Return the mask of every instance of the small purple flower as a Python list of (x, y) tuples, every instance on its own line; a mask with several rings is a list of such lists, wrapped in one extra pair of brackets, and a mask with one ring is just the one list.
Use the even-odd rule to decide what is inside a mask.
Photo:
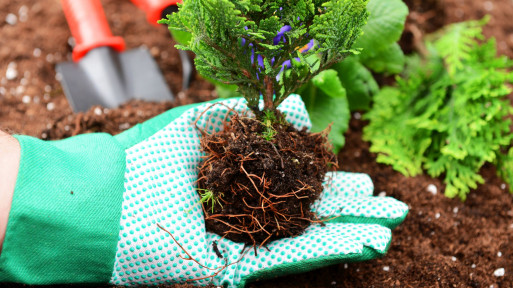
[[(282, 41), (286, 43), (285, 33), (291, 31), (291, 25), (284, 25), (273, 39), (273, 45), (278, 45)], [(304, 53), (308, 51), (313, 48), (315, 42), (312, 38), (309, 43), (299, 49), (300, 53)], [(291, 60), (287, 60), (283, 62), (282, 67), (280, 71), (276, 77), (276, 80), (279, 81), (279, 77), (283, 70), (291, 67)], [(256, 55), (257, 61), (259, 67), (258, 71), (259, 70), (265, 67), (264, 62), (262, 55)], [(251, 47), (251, 62), (253, 65), (255, 56), (253, 43), (251, 43), (247, 46)], [(243, 38), (240, 43), (244, 46), (246, 43), (246, 39)], [(271, 65), (274, 64), (275, 58), (271, 58)], [(298, 57), (293, 58), (299, 62), (300, 58)], [(257, 79), (259, 79), (259, 76), (257, 72)], [(248, 29), (246, 26), (245, 28), (247, 31)]]
[(280, 43), (280, 41), (283, 41), (285, 43), (286, 43), (286, 39), (284, 34), (287, 32), (291, 31), (291, 26), (289, 25), (284, 25), (280, 30), (279, 32), (278, 30), (277, 36), (273, 38), (273, 45), (276, 45)]
[[(310, 50), (314, 45), (315, 41), (312, 39), (311, 38), (310, 42), (298, 50), (302, 53), (304, 53)], [(276, 80), (279, 81), (279, 77), (281, 73), (282, 73), (284, 69), (287, 69), (291, 67), (291, 60), (287, 60), (283, 62), (282, 67), (280, 71), (276, 77)], [(299, 62), (300, 61), (300, 57), (296, 57), (293, 59)]]

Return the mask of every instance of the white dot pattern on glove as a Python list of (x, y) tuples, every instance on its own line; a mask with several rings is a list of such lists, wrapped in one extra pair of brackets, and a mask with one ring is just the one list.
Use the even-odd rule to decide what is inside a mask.
[[(169, 231), (194, 259), (206, 266), (217, 267), (222, 264), (218, 258), (214, 257), (215, 262), (209, 261), (214, 252), (205, 232), (203, 214), (198, 204), (199, 198), (195, 190), (195, 182), (197, 178), (197, 167), (203, 154), (200, 151), (199, 133), (195, 128), (194, 124), (209, 133), (222, 129), (224, 120), (230, 108), (240, 113), (248, 109), (242, 99), (230, 99), (218, 104), (204, 104), (190, 109), (167, 126), (144, 141), (126, 150), (125, 190), (121, 216), (119, 238), (111, 283), (118, 285), (172, 283), (209, 276), (211, 271), (190, 260), (182, 259), (185, 255), (182, 249), (172, 240), (171, 236), (157, 227), (157, 223)], [(303, 103), (298, 95), (293, 95), (285, 100), (279, 108), (284, 112), (288, 121), (298, 128), (311, 128), (311, 123)], [(197, 285), (204, 285), (212, 279), (198, 280)]]
[[(309, 267), (303, 260), (327, 256), (360, 254), (366, 246), (383, 253), (391, 239), (391, 231), (385, 227), (373, 224), (331, 223), (310, 226), (305, 233), (297, 237), (277, 240), (269, 243), (268, 250), (260, 247), (256, 257), (252, 248), (241, 254), (244, 246), (205, 231), (202, 211), (198, 204), (199, 198), (195, 190), (196, 170), (202, 154), (199, 150), (199, 136), (194, 126), (195, 120), (202, 114), (196, 125), (209, 132), (220, 130), (229, 107), (243, 112), (246, 108), (242, 100), (232, 99), (221, 102), (225, 105), (205, 104), (191, 109), (160, 131), (146, 140), (127, 150), (127, 161), (124, 198), (117, 251), (111, 283), (118, 285), (154, 284), (183, 282), (189, 279), (206, 278), (192, 282), (196, 285), (214, 284), (235, 287), (244, 277), (253, 272), (286, 263), (296, 268)], [(372, 195), (372, 183), (366, 174), (330, 173), (331, 181), (326, 181), (325, 202), (339, 201), (326, 211), (346, 204), (341, 200)], [(290, 96), (280, 107), (292, 124), (299, 128), (311, 126), (305, 107), (298, 96)], [(157, 223), (167, 229), (190, 255), (202, 265), (186, 258), (186, 254), (166, 232), (158, 228)], [(223, 258), (219, 258), (213, 250), (214, 240)], [(211, 277), (215, 272), (219, 272), (217, 276)]]
[(339, 216), (351, 216), (365, 218), (381, 218), (394, 219), (404, 217), (408, 209), (407, 205), (391, 197), (372, 197), (373, 185), (369, 175), (359, 173), (337, 172), (333, 172), (327, 174), (324, 184), (324, 189), (318, 201), (312, 207), (313, 211), (321, 218), (329, 218)]
[[(302, 235), (292, 238), (286, 238), (277, 240), (270, 243), (267, 247), (269, 250), (262, 248), (258, 249), (256, 257), (253, 249), (248, 249), (243, 258), (237, 265), (228, 266), (225, 273), (221, 275), (220, 283), (234, 288), (234, 283), (239, 283), (241, 279), (249, 274), (262, 269), (266, 269), (277, 265), (289, 263), (294, 263), (296, 269), (300, 269), (309, 264), (301, 264), (302, 260), (339, 255), (359, 254), (363, 252), (363, 247), (369, 247), (384, 254), (388, 244), (391, 240), (391, 230), (383, 226), (373, 224), (327, 223), (323, 226), (319, 225), (311, 225)], [(229, 240), (224, 239), (220, 239), (220, 236), (209, 233), (212, 240), (218, 239), (220, 248), (225, 253), (229, 253), (228, 259), (233, 263), (240, 259), (242, 245), (233, 243)]]
[(330, 172), (326, 173), (325, 179), (323, 184), (324, 188), (322, 199), (329, 199), (331, 202), (331, 198), (342, 198), (366, 196), (372, 196), (373, 191), (374, 187), (371, 178), (367, 174), (359, 173), (343, 172), (337, 171), (335, 172)]

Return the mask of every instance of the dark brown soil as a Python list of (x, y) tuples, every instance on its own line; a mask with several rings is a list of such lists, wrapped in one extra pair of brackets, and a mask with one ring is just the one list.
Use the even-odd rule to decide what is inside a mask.
[[(267, 126), (253, 118), (236, 114), (221, 132), (210, 135), (205, 133), (201, 141), (203, 150), (208, 153), (199, 170), (199, 189), (200, 196), (207, 191), (213, 192), (215, 201), (204, 201), (203, 206), (206, 217), (206, 229), (236, 242), (242, 242), (251, 247), (262, 246), (272, 240), (300, 235), (316, 218), (309, 208), (318, 198), (323, 189), (323, 181), (329, 165), (336, 164), (336, 156), (331, 152), (326, 133), (309, 133), (305, 129), (298, 131), (283, 119)], [(263, 133), (268, 133), (266, 139)]]
[[(422, 176), (408, 179), (387, 166), (376, 164), (374, 155), (368, 151), (368, 143), (361, 141), (361, 129), (366, 124), (357, 117), (351, 120), (350, 130), (346, 134), (346, 145), (339, 155), (340, 170), (369, 173), (374, 181), (376, 194), (383, 192), (408, 204), (411, 210), (404, 223), (394, 230), (392, 245), (384, 258), (363, 263), (341, 264), (302, 274), (252, 284), (248, 287), (508, 287), (513, 287), (513, 196), (507, 192), (507, 186), (496, 176), (493, 166), (486, 166), (481, 170), (487, 182), (470, 193), (466, 202), (444, 197), (442, 180)], [(45, 138), (60, 139), (79, 133), (98, 131), (118, 133), (175, 105), (207, 100), (214, 98), (213, 86), (200, 79), (194, 81), (190, 89), (181, 94), (181, 68), (178, 55), (169, 39), (165, 28), (158, 29), (145, 22), (145, 16), (128, 1), (104, 0), (104, 6), (114, 34), (124, 36), (129, 49), (145, 44), (155, 58), (177, 99), (175, 103), (159, 104), (132, 102), (118, 109), (93, 109), (84, 114), (73, 114), (55, 77), (54, 64), (68, 58), (69, 50), (67, 42), (70, 36), (58, 1), (0, 0), (0, 95), (0, 129)], [(401, 45), (406, 50), (414, 50), (412, 27), (420, 37), (444, 24), (470, 19), (478, 19), (488, 13), (492, 17), (485, 29), (485, 34), (496, 38), (500, 54), (513, 57), (513, 7), (511, 0), (407, 0), (411, 11)], [(16, 65), (17, 76), (10, 80), (5, 77), (8, 64)], [(5, 20), (9, 12), (17, 16), (18, 22), (11, 26)], [(494, 271), (504, 267), (505, 276), (495, 276)], [(432, 185), (438, 189), (434, 195), (426, 189)], [(28, 16), (21, 17), (25, 9)]]
[(416, 50), (420, 41), (425, 34), (434, 32), (444, 25), (461, 21), (482, 19), (486, 15), (491, 15), (490, 20), (484, 29), (484, 33), (486, 37), (494, 37), (497, 41), (498, 53), (513, 58), (513, 21), (511, 21), (513, 6), (511, 1), (507, 0), (477, 0), (473, 1), (469, 0), (406, 0), (404, 1), (408, 6), (410, 11), (401, 40), (401, 46), (406, 53), (410, 53)]

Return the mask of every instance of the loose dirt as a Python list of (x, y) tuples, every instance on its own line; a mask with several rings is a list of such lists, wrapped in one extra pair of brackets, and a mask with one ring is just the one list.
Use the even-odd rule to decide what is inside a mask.
[(236, 242), (242, 242), (253, 248), (265, 246), (272, 240), (300, 235), (313, 221), (318, 221), (315, 214), (308, 209), (319, 197), (323, 189), (323, 182), (329, 167), (336, 168), (336, 156), (331, 152), (327, 137), (329, 130), (322, 133), (311, 133), (303, 129), (299, 131), (291, 125), (279, 114), (275, 123), (259, 121), (244, 115), (234, 115), (221, 132), (210, 134), (204, 133), (201, 143), (202, 148), (207, 154), (199, 169), (198, 182), (200, 196), (213, 192), (213, 199), (203, 203), (207, 231), (211, 231)]
[[(369, 145), (361, 140), (361, 130), (366, 123), (355, 113), (346, 136), (346, 146), (338, 156), (340, 170), (369, 173), (375, 184), (375, 194), (392, 196), (408, 204), (411, 210), (404, 223), (394, 230), (392, 245), (385, 258), (359, 263), (335, 265), (307, 273), (250, 284), (250, 287), (513, 287), (513, 196), (507, 192), (508, 187), (496, 176), (493, 166), (486, 166), (481, 170), (487, 182), (471, 192), (466, 202), (444, 197), (442, 181), (424, 176), (406, 178), (387, 166), (376, 164), (374, 155), (368, 151)], [(70, 52), (70, 35), (58, 1), (0, 0), (0, 107), (0, 129), (30, 135), (44, 139), (59, 139), (82, 133), (104, 131), (115, 134), (177, 105), (214, 99), (213, 86), (200, 79), (194, 81), (191, 88), (181, 93), (181, 69), (179, 57), (164, 27), (153, 27), (145, 22), (145, 16), (128, 1), (103, 0), (113, 33), (124, 37), (129, 49), (144, 44), (155, 58), (177, 99), (174, 103), (157, 104), (133, 101), (117, 109), (110, 110), (96, 107), (85, 113), (73, 114), (55, 77), (54, 63), (68, 59)], [(415, 50), (415, 40), (447, 23), (480, 18), (487, 14), (492, 16), (485, 30), (485, 35), (496, 37), (500, 54), (513, 56), (513, 5), (510, 0), (485, 1), (481, 0), (407, 0), (411, 11), (401, 43), (406, 52)], [(505, 272), (503, 276), (494, 275), (501, 267)]]

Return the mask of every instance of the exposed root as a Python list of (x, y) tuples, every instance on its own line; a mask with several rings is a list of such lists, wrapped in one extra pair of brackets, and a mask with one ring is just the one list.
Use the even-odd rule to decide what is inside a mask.
[(193, 257), (191, 255), (176, 239), (170, 232), (157, 223), (157, 227), (165, 232), (172, 237), (173, 240), (181, 249), (187, 256), (187, 257), (180, 256), (181, 259), (188, 261), (192, 261), (198, 265), (203, 268), (214, 272), (213, 274), (198, 278), (190, 279), (185, 279), (185, 282), (190, 282), (213, 278), (216, 276), (228, 267), (234, 265), (238, 263), (242, 260), (249, 250), (250, 249), (246, 250), (247, 247), (245, 245), (241, 251), (239, 259), (236, 261), (231, 263), (227, 263), (227, 259), (222, 255), (217, 247), (217, 241), (213, 241), (213, 249), (216, 254), (219, 258), (224, 258), (225, 259), (225, 265), (213, 268), (211, 268), (202, 264), (197, 260)]
[(234, 241), (257, 247), (264, 247), (267, 242), (280, 238), (299, 235), (312, 222), (317, 222), (316, 217), (310, 210), (311, 205), (319, 196), (323, 188), (322, 183), (329, 164), (336, 168), (336, 159), (327, 140), (329, 129), (318, 133), (311, 133), (297, 130), (284, 121), (277, 121), (271, 128), (277, 132), (270, 141), (262, 138), (262, 131), (268, 127), (253, 119), (233, 114), (222, 132), (213, 134), (202, 132), (201, 144), (207, 155), (201, 165), (198, 178), (199, 189), (207, 189), (214, 192), (223, 205), (210, 206), (209, 202), (203, 203), (203, 211), (205, 212), (207, 229)]

